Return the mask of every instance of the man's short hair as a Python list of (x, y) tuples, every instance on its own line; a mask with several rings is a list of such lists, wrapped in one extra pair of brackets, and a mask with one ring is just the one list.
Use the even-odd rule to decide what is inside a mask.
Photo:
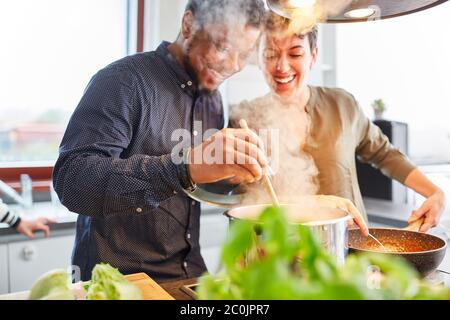
[(314, 26), (306, 31), (299, 30), (296, 32), (290, 28), (291, 24), (291, 20), (271, 12), (266, 14), (265, 21), (265, 31), (269, 33), (282, 33), (288, 31), (294, 31), (295, 34), (307, 36), (309, 43), (311, 51), (317, 47), (318, 35), (318, 29), (317, 25)]
[(261, 0), (189, 0), (185, 11), (191, 11), (193, 14), (197, 22), (201, 25), (212, 23), (220, 23), (235, 18), (247, 25), (254, 27), (259, 28), (263, 25), (265, 14), (264, 2)]

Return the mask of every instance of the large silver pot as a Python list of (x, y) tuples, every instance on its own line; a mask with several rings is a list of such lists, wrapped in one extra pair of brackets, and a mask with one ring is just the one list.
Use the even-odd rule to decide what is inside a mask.
[[(281, 205), (286, 213), (289, 222), (295, 224), (301, 224), (311, 229), (320, 241), (323, 248), (330, 254), (336, 257), (338, 263), (342, 264), (347, 256), (348, 250), (348, 222), (351, 218), (350, 214), (340, 209), (320, 207), (309, 207), (293, 205)], [(234, 208), (223, 213), (230, 219), (230, 224), (234, 220), (247, 220), (256, 221), (259, 215), (268, 205), (253, 205)]]

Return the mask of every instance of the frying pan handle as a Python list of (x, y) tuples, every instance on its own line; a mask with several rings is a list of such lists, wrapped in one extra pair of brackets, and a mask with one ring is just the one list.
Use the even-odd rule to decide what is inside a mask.
[(425, 217), (422, 217), (417, 220), (409, 224), (404, 230), (410, 231), (419, 232), (420, 228), (422, 225), (425, 219)]

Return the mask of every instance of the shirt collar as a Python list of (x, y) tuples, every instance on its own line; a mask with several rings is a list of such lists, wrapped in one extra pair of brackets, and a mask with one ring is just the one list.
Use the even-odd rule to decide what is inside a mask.
[(157, 55), (161, 57), (166, 64), (174, 73), (176, 77), (178, 84), (182, 90), (186, 90), (194, 93), (197, 87), (192, 77), (188, 73), (184, 67), (179, 65), (179, 64), (167, 48), (171, 44), (167, 41), (163, 41), (156, 50)]
[(315, 105), (317, 96), (316, 89), (314, 86), (309, 86), (311, 94), (309, 99), (305, 108), (307, 113), (310, 115)]
[[(311, 114), (315, 106), (317, 99), (317, 87), (313, 86), (308, 86), (310, 89), (310, 97), (305, 107), (305, 109), (306, 113)], [(282, 106), (283, 105), (287, 103), (281, 99), (275, 92), (271, 91), (272, 92), (268, 93), (267, 97), (271, 97), (271, 98), (281, 102)], [(296, 105), (295, 101), (293, 104)], [(289, 105), (289, 103), (286, 104)]]

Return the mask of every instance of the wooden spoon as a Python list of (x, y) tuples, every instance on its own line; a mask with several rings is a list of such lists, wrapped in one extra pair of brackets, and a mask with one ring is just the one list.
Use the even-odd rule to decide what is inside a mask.
[(419, 232), (420, 228), (422, 225), (425, 219), (425, 218), (423, 215), (422, 217), (414, 221), (407, 226), (408, 227), (403, 228), (403, 230), (418, 232)]
[[(274, 190), (273, 186), (269, 177), (267, 174), (264, 174), (262, 178), (265, 185), (266, 189), (272, 200), (273, 204), (277, 207), (281, 206), (280, 205), (278, 198)], [(241, 119), (239, 122), (241, 128), (250, 130), (249, 129), (248, 125), (246, 121), (247, 120)]]

